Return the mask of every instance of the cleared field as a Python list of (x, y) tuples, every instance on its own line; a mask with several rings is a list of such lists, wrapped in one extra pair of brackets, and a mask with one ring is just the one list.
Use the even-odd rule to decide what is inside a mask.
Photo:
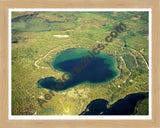
[(133, 56), (129, 54), (126, 54), (122, 55), (126, 64), (126, 65), (129, 70), (137, 67), (136, 61), (135, 60)]

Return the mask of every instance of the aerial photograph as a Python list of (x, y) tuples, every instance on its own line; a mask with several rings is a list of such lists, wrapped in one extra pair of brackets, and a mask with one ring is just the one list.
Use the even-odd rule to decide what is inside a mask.
[(149, 11), (71, 11), (11, 11), (11, 42), (10, 40), (11, 49), (11, 115), (64, 115), (86, 116), (90, 115), (94, 116), (129, 115), (127, 116), (140, 115), (149, 115), (149, 63)]

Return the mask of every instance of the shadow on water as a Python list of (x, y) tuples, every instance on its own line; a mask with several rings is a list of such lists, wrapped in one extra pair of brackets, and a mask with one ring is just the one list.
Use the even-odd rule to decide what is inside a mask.
[(134, 114), (135, 108), (137, 104), (137, 102), (142, 100), (146, 98), (148, 98), (148, 93), (133, 93), (135, 94), (130, 94), (125, 97), (126, 98), (120, 99), (109, 107), (108, 109), (107, 107), (108, 101), (103, 99), (97, 99), (90, 102), (87, 106), (87, 108), (79, 115), (129, 115)]
[[(100, 56), (98, 56), (89, 61), (84, 61), (84, 59), (83, 58), (79, 58), (77, 54), (77, 58), (73, 59), (66, 60), (58, 62), (58, 63), (54, 61), (52, 64), (54, 68), (66, 73), (66, 75), (71, 76), (64, 82), (56, 80), (54, 77), (49, 77), (42, 79), (41, 78), (38, 82), (38, 86), (42, 88), (45, 88), (57, 91), (63, 91), (70, 88), (83, 83), (97, 83), (106, 82), (110, 81), (114, 79), (118, 76), (119, 72), (119, 71), (117, 68), (116, 62), (113, 56), (111, 56), (107, 54), (103, 54)], [(75, 66), (79, 64), (79, 62), (84, 62), (82, 66), (81, 64), (82, 67), (77, 67)], [(66, 54), (65, 55), (69, 52), (69, 53), (76, 50), (81, 50), (79, 49), (73, 49), (64, 53)], [(60, 60), (59, 59), (61, 56), (56, 59), (56, 60)], [(88, 53), (85, 50), (86, 54)]]

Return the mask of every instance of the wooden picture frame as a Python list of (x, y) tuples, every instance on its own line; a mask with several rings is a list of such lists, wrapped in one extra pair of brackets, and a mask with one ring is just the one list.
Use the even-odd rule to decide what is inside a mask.
[[(160, 112), (159, 110), (160, 106), (160, 90), (159, 86), (160, 82), (159, 77), (159, 73), (160, 69), (158, 64), (160, 63), (159, 56), (159, 49), (158, 51), (159, 46), (158, 42), (160, 41), (159, 32), (160, 21), (159, 12), (160, 14), (159, 0), (154, 0), (131, 1), (123, 0), (117, 1), (119, 0), (113, 1), (108, 0), (104, 1), (80, 1), (82, 0), (74, 1), (66, 1), (64, 0), (60, 1), (56, 0), (50, 1), (39, 0), (33, 1), (29, 0), (29, 1), (24, 0), (20, 1), (21, 0), (7, 1), (1, 0), (0, 3), (0, 60), (0, 81), (1, 85), (0, 94), (1, 103), (0, 108), (0, 127), (5, 128), (15, 127), (18, 128), (22, 127), (24, 128), (31, 127), (29, 128), (36, 127), (46, 127), (50, 128), (55, 127), (75, 128), (84, 127), (88, 128), (93, 127), (103, 127), (101, 128), (110, 127), (118, 127), (122, 128), (127, 127), (139, 127), (152, 128), (150, 127), (156, 128), (160, 127), (160, 118), (159, 120)], [(9, 28), (8, 30), (9, 22), (9, 9), (13, 8), (44, 8), (42, 9), (49, 8), (105, 8), (131, 8), (138, 9), (147, 8), (152, 10), (152, 32), (151, 36), (152, 46), (152, 81), (151, 79), (152, 85), (152, 97), (151, 95), (152, 101), (152, 111), (151, 113), (152, 119), (146, 119), (148, 120), (143, 119), (135, 120), (134, 119), (130, 120), (121, 120), (123, 119), (116, 120), (112, 119), (96, 120), (84, 120), (86, 119), (80, 120), (58, 120), (54, 119), (48, 120), (9, 120), (9, 113), (9, 88), (8, 83), (9, 85), (9, 58), (8, 60), (9, 52), (8, 54), (9, 48), (8, 44), (9, 40)]]

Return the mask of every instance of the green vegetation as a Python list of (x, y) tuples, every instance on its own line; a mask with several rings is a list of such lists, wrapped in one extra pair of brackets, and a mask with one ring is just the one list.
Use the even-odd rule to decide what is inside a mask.
[[(79, 23), (75, 20), (77, 20), (77, 17), (70, 13), (65, 14), (65, 16), (63, 13), (59, 13), (57, 16), (56, 14), (54, 15), (50, 13), (42, 13), (41, 12), (39, 16), (38, 14), (40, 13), (38, 13), (33, 14), (29, 14), (22, 16), (17, 17), (13, 19), (12, 20), (12, 31), (13, 33), (20, 32), (32, 32), (49, 31), (53, 30), (62, 31), (72, 29), (73, 29), (77, 26), (79, 26)], [(46, 18), (46, 14), (48, 14), (48, 16), (51, 16), (57, 19), (57, 20), (54, 21), (53, 19), (44, 19)]]
[(129, 54), (124, 54), (123, 57), (125, 62), (128, 69), (132, 69), (137, 67), (137, 65), (135, 61), (134, 57)]
[[(91, 101), (97, 99), (105, 99), (111, 104), (131, 93), (148, 92), (149, 87), (148, 78), (148, 64), (149, 60), (148, 55), (149, 51), (148, 42), (148, 12), (12, 12), (12, 114), (15, 115), (77, 115), (82, 112)], [(67, 90), (64, 92), (53, 92), (55, 95), (52, 99), (43, 104), (43, 108), (40, 107), (37, 98), (44, 99), (44, 96), (49, 90), (42, 88), (38, 88), (37, 81), (46, 77), (52, 76), (58, 79), (62, 78), (63, 73), (52, 68), (51, 67), (50, 63), (55, 56), (62, 51), (71, 48), (83, 48), (91, 50), (96, 47), (98, 43), (106, 43), (105, 39), (114, 29), (120, 22), (124, 23), (127, 27), (127, 29), (121, 33), (110, 43), (102, 51), (102, 52), (113, 55), (117, 61), (118, 67), (120, 74), (117, 78), (108, 83), (104, 83), (97, 85), (87, 83)], [(144, 100), (139, 104), (140, 108), (136, 114), (145, 115), (148, 111), (147, 104), (149, 100)], [(66, 35), (69, 37), (57, 37), (54, 35)], [(127, 46), (125, 48), (125, 41)], [(144, 107), (146, 109), (140, 109)]]
[(148, 115), (149, 113), (149, 108), (148, 110), (149, 106), (149, 99), (147, 98), (145, 99), (141, 101), (139, 101), (139, 103), (137, 103), (136, 113), (137, 112), (135, 115)]

